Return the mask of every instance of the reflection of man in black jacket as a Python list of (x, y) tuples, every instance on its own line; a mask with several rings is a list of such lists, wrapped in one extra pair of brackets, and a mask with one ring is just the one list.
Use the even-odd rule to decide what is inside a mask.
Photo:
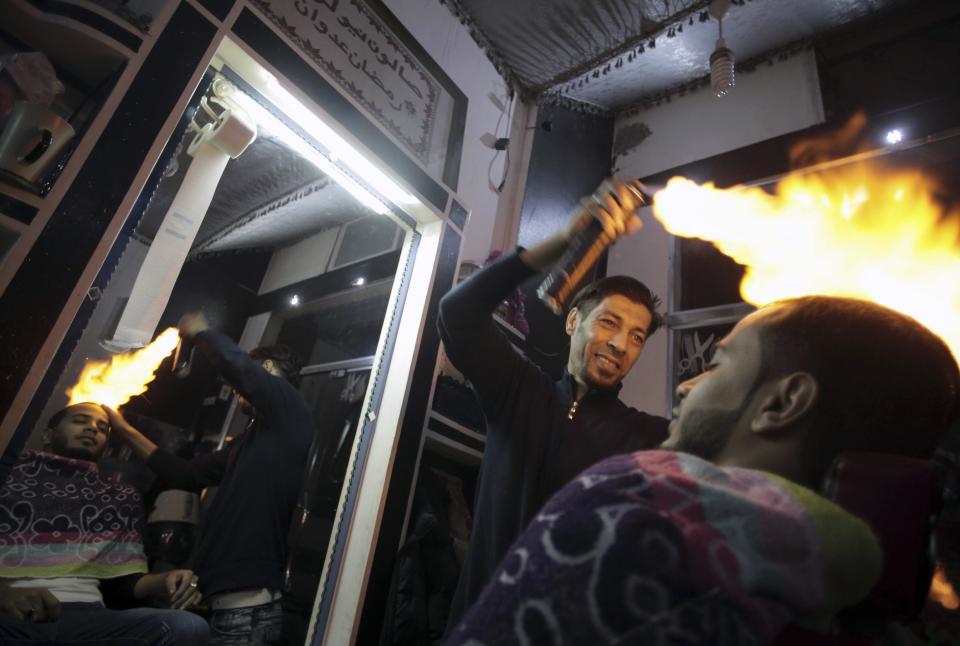
[(247, 355), (229, 338), (210, 329), (204, 316), (192, 313), (182, 318), (179, 325), (182, 336), (190, 338), (241, 396), (243, 406), (254, 414), (246, 431), (224, 449), (186, 461), (160, 449), (115, 413), (111, 415), (114, 429), (156, 473), (174, 487), (193, 491), (219, 484), (218, 492), (207, 514), (200, 540), (197, 569), (205, 596), (210, 599), (212, 613), (210, 621), (214, 643), (243, 632), (256, 633), (260, 643), (275, 643), (279, 638), (281, 621), (280, 594), (286, 557), (286, 536), (299, 491), (313, 435), (313, 421), (307, 405), (297, 388), (301, 360), (286, 346), (261, 347)]
[[(566, 373), (558, 383), (515, 350), (490, 317), (500, 302), (522, 282), (556, 262), (567, 247), (573, 233), (584, 225), (583, 216), (576, 216), (565, 231), (532, 248), (505, 255), (450, 292), (441, 300), (439, 327), (444, 346), (453, 364), (469, 379), (479, 397), (487, 423), (487, 439), (475, 504), (475, 519), (470, 547), (451, 610), (449, 626), (453, 626), (477, 597), (509, 547), (549, 497), (580, 472), (608, 456), (656, 447), (667, 437), (667, 421), (626, 406), (617, 396), (621, 381), (630, 371), (648, 338), (661, 323), (656, 310), (659, 301), (642, 283), (625, 276), (607, 277), (583, 289), (572, 302), (564, 327), (571, 340)], [(612, 199), (594, 214), (608, 230), (620, 236), (639, 228), (639, 219), (632, 213), (624, 213)], [(614, 184), (615, 191), (625, 190), (622, 184)]]

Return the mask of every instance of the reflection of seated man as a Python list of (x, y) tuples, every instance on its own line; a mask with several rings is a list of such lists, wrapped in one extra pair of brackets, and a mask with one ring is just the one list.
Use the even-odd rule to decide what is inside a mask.
[(110, 410), (114, 429), (157, 474), (175, 488), (197, 491), (208, 486), (220, 485), (201, 529), (197, 566), (202, 590), (210, 600), (213, 643), (246, 634), (266, 645), (279, 639), (282, 615), (280, 595), (286, 558), (286, 539), (313, 436), (313, 422), (309, 408), (295, 386), (299, 383), (300, 359), (286, 346), (259, 347), (247, 355), (229, 338), (208, 328), (207, 320), (200, 314), (185, 315), (178, 326), (183, 337), (191, 338), (225, 380), (240, 393), (242, 407), (252, 417), (246, 431), (222, 450), (186, 461), (164, 451)]
[(811, 297), (777, 303), (745, 318), (721, 344), (708, 371), (678, 387), (679, 406), (664, 451), (639, 452), (610, 458), (588, 469), (551, 499), (511, 549), (497, 573), (453, 635), (449, 643), (628, 644), (754, 644), (770, 642), (789, 621), (817, 630), (826, 628), (832, 615), (864, 598), (879, 576), (882, 558), (878, 542), (865, 524), (816, 493), (829, 464), (843, 451), (869, 451), (928, 457), (958, 410), (958, 366), (945, 344), (913, 320), (874, 304), (848, 299)]
[[(26, 451), (18, 458), (0, 492), (0, 643), (169, 644), (204, 644), (208, 637), (208, 627), (202, 618), (181, 610), (200, 600), (195, 578), (188, 569), (147, 575), (141, 537), (143, 513), (141, 498), (133, 487), (102, 480), (95, 462), (106, 445), (110, 429), (105, 411), (96, 404), (77, 404), (60, 411), (49, 421), (43, 452)], [(128, 607), (152, 596), (169, 601), (175, 610), (143, 608), (120, 610), (104, 608), (104, 599)]]

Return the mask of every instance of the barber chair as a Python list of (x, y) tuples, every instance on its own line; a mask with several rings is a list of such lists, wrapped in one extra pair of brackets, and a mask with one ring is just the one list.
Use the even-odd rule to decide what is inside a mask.
[(932, 532), (940, 501), (941, 486), (932, 462), (898, 455), (862, 453), (845, 453), (835, 461), (825, 480), (823, 495), (870, 524), (879, 540), (884, 554), (884, 569), (878, 582), (862, 603), (843, 612), (838, 622), (844, 632), (852, 626), (858, 635), (826, 635), (813, 632), (791, 624), (775, 642), (775, 646), (868, 646), (880, 643), (880, 636), (892, 622), (913, 623), (919, 615), (930, 587), (933, 573)]

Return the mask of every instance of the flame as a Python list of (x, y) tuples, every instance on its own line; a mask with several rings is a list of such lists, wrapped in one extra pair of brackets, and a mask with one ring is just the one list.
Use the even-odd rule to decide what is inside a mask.
[(957, 610), (960, 606), (960, 600), (953, 586), (948, 579), (941, 563), (937, 563), (929, 594), (929, 598), (935, 601), (947, 610)]
[(957, 245), (960, 222), (957, 213), (945, 214), (934, 198), (934, 186), (917, 172), (894, 172), (862, 163), (825, 172), (789, 175), (778, 183), (772, 195), (758, 188), (716, 189), (712, 183), (702, 185), (678, 176), (654, 196), (653, 213), (672, 234), (709, 240), (722, 252), (747, 267), (740, 289), (744, 300), (759, 307), (783, 298), (817, 294), (859, 298), (872, 301), (914, 317), (944, 339), (956, 356), (960, 356), (960, 250)]
[(90, 402), (108, 406), (117, 409), (133, 397), (146, 391), (148, 385), (155, 377), (155, 373), (161, 363), (176, 347), (179, 341), (179, 334), (176, 328), (168, 328), (148, 345), (134, 352), (114, 356), (108, 361), (87, 361), (77, 382), (73, 387), (67, 390), (70, 405), (86, 402)]

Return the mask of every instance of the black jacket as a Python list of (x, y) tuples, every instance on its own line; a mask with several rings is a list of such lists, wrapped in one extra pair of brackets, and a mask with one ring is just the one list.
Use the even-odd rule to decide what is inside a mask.
[(511, 545), (550, 496), (585, 469), (608, 456), (657, 447), (667, 437), (667, 420), (627, 407), (614, 392), (589, 391), (582, 399), (571, 420), (568, 416), (577, 391), (569, 374), (557, 382), (515, 350), (490, 317), (503, 298), (534, 273), (514, 253), (505, 255), (451, 291), (440, 302), (439, 329), (450, 361), (469, 379), (479, 397), (487, 424), (486, 446), (477, 489), (473, 527), (470, 545), (451, 610), (449, 630), (476, 599)]
[(219, 489), (205, 519), (201, 536), (196, 569), (204, 595), (234, 589), (263, 587), (280, 591), (286, 559), (286, 539), (292, 513), (296, 504), (313, 435), (312, 416), (301, 394), (284, 379), (270, 374), (226, 336), (212, 331), (196, 334), (194, 341), (223, 377), (253, 405), (257, 413), (253, 425), (224, 449), (186, 461), (158, 448), (147, 460), (147, 465), (174, 488), (196, 490), (219, 484)]

